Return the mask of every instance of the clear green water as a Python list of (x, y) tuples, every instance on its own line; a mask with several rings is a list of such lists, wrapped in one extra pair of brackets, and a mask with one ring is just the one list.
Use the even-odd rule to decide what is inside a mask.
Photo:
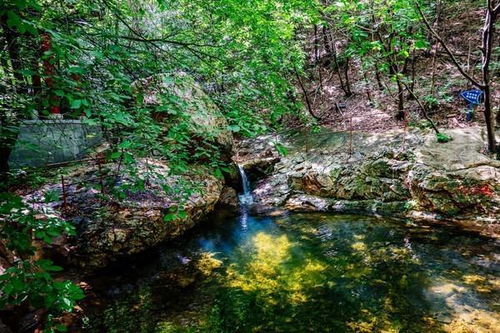
[(86, 311), (89, 315), (86, 331), (95, 332), (443, 332), (494, 332), (499, 326), (499, 288), (498, 241), (463, 232), (453, 227), (418, 225), (410, 222), (354, 216), (311, 214), (282, 215), (274, 217), (230, 216), (222, 212), (209, 223), (174, 243), (151, 252), (108, 273), (108, 277), (94, 283), (100, 305), (89, 305)]

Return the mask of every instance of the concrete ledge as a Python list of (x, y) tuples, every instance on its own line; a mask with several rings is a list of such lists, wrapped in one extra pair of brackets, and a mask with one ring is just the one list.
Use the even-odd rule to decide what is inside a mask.
[(38, 167), (53, 163), (65, 162), (79, 159), (86, 155), (90, 149), (102, 142), (102, 132), (100, 126), (85, 124), (85, 121), (79, 120), (64, 120), (25, 120), (20, 125), (18, 138), (15, 147), (10, 156), (9, 161), (11, 168), (30, 167)]

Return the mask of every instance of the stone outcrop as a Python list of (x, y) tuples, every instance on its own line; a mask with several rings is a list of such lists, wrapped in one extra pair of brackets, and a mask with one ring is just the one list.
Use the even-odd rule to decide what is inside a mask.
[[(49, 203), (45, 202), (46, 193), (60, 190), (60, 184), (48, 184), (25, 198), (32, 203), (37, 210), (52, 213), (73, 223), (77, 229), (77, 236), (60, 242), (59, 253), (63, 248), (68, 261), (89, 270), (102, 267), (126, 255), (139, 253), (160, 243), (178, 236), (192, 227), (215, 208), (224, 187), (224, 180), (213, 176), (207, 169), (193, 166), (190, 173), (182, 176), (170, 176), (167, 164), (156, 160), (142, 160), (138, 165), (134, 176), (147, 177), (146, 185), (142, 188), (126, 190), (118, 195), (124, 198), (120, 200), (99, 188), (100, 178), (107, 182), (110, 176), (115, 174), (116, 166), (101, 166), (102, 177), (96, 166), (77, 169), (66, 176), (65, 206), (61, 200)], [(133, 184), (133, 178), (125, 172), (118, 180), (122, 185)], [(84, 188), (77, 184), (88, 183)]]
[[(238, 143), (237, 147), (239, 163), (245, 167), (252, 176), (252, 167), (274, 161), (269, 178), (255, 179), (254, 194), (257, 205), (279, 206), (298, 211), (324, 211), (422, 217), (431, 216), (436, 219), (451, 219), (472, 221), (482, 226), (498, 228), (497, 224), (500, 214), (500, 162), (484, 154), (484, 139), (479, 128), (464, 129), (454, 129), (446, 132), (455, 139), (447, 143), (437, 143), (434, 134), (415, 131), (406, 133), (402, 131), (372, 134), (364, 133), (336, 133), (325, 130), (319, 133), (305, 135), (300, 133), (294, 135), (259, 138)], [(289, 150), (287, 156), (280, 156), (269, 142), (279, 142)], [(254, 155), (247, 153), (247, 146), (259, 149)]]
[(180, 121), (188, 125), (188, 129), (191, 136), (195, 138), (204, 138), (204, 140), (209, 140), (218, 146), (223, 153), (227, 153), (229, 158), (233, 141), (232, 134), (228, 129), (228, 124), (225, 118), (219, 109), (206, 93), (202, 89), (200, 85), (190, 76), (183, 72), (174, 72), (154, 75), (134, 82), (133, 87), (137, 94), (143, 96), (143, 104), (150, 107), (157, 106), (154, 116), (159, 121), (164, 121), (166, 128), (173, 126)]
[[(225, 185), (225, 179), (213, 176), (213, 171), (204, 166), (206, 162), (189, 158), (187, 172), (181, 175), (172, 175), (166, 161), (154, 158), (138, 160), (133, 166), (116, 164), (87, 165), (71, 171), (65, 171), (65, 189), (58, 178), (23, 198), (41, 212), (53, 214), (73, 223), (78, 231), (76, 237), (58, 240), (56, 252), (63, 255), (68, 261), (90, 270), (103, 267), (121, 257), (141, 252), (162, 242), (179, 236), (192, 227), (214, 209), (219, 200)], [(152, 108), (153, 115), (166, 132), (178, 123), (185, 125), (194, 146), (210, 145), (212, 150), (215, 146), (219, 154), (214, 158), (229, 159), (231, 155), (233, 139), (223, 115), (217, 107), (190, 76), (184, 73), (171, 73), (152, 76), (135, 82), (133, 88), (144, 106)], [(235, 193), (225, 190), (222, 202), (234, 205)], [(46, 199), (48, 193), (59, 193), (57, 200), (49, 203)]]

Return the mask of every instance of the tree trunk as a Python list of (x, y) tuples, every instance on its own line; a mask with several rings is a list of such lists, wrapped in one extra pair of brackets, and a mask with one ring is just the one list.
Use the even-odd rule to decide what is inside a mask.
[(489, 6), (488, 6), (483, 33), (482, 50), (483, 55), (482, 66), (482, 72), (484, 88), (484, 113), (487, 132), (488, 150), (493, 153), (497, 151), (494, 123), (491, 101), (491, 92), (490, 71), (489, 67), (491, 59), (493, 38), (494, 34), (494, 28), (497, 12), (492, 8), (492, 4), (488, 1)]
[(10, 170), (8, 162), (11, 152), (17, 140), (18, 131), (17, 130), (18, 126), (10, 120), (5, 112), (1, 112), (0, 115), (0, 182), (3, 186), (6, 183), (8, 170)]
[(397, 112), (395, 116), (396, 120), (403, 120), (404, 118), (404, 90), (403, 86), (399, 77), (396, 77), (396, 79), (398, 90), (398, 108)]
[(347, 58), (346, 61), (344, 69), (345, 79), (346, 84), (346, 88), (345, 93), (346, 93), (346, 97), (348, 97), (352, 96), (352, 92), (351, 87), (349, 76), (349, 68), (350, 58)]
[[(13, 147), (17, 139), (17, 132), (14, 130), (15, 128), (4, 109), (0, 114), (0, 182), (2, 187), (6, 184), (9, 168), (8, 161)], [(19, 46), (17, 39), (17, 35), (15, 31), (8, 27), (7, 22), (7, 17), (4, 15), (0, 17), (0, 26), (2, 30), (3, 36), (6, 42), (7, 52), (10, 59), (10, 65), (12, 69), (13, 85), (14, 90), (18, 93), (20, 93), (23, 86), (23, 76), (21, 73), (21, 64)], [(9, 71), (7, 67), (5, 71)], [(17, 112), (14, 109), (13, 112)]]
[(15, 31), (8, 27), (7, 22), (7, 18), (4, 14), (4, 16), (0, 16), (0, 26), (2, 30), (7, 46), (7, 51), (9, 55), (12, 68), (13, 77), (15, 78), (18, 87), (22, 86), (23, 80), (24, 79), (20, 69), (22, 69), (20, 55), (19, 46), (17, 38), (18, 37)]
[(383, 86), (381, 78), (380, 73), (377, 67), (375, 65), (375, 76), (377, 83), (379, 92), (384, 90), (384, 86)]
[(414, 91), (416, 80), (416, 59), (415, 52), (414, 50), (412, 54), (411, 65), (411, 90)]
[(327, 28), (328, 27), (323, 26), (322, 30), (323, 34), (323, 41), (325, 49), (328, 55), (329, 54), (332, 52), (330, 42), (330, 40), (328, 36), (329, 32)]
[(432, 56), (432, 67), (431, 82), (430, 95), (433, 97), (435, 97), (435, 89), (436, 69), (436, 65), (437, 55), (439, 44), (436, 42), (435, 46), (433, 47)]
[[(43, 64), (44, 70), (46, 77), (45, 81), (48, 89), (49, 99), (49, 113), (57, 115), (61, 113), (60, 98), (56, 95), (54, 93), (55, 84), (54, 79), (55, 73), (54, 56), (51, 56), (43, 60)], [(41, 49), (43, 54), (44, 53), (52, 50), (52, 37), (47, 33), (41, 34), (42, 40), (42, 45)]]
[(10, 170), (8, 162), (11, 152), (11, 148), (7, 146), (2, 143), (1, 145), (0, 143), (0, 183), (3, 185), (0, 185), (0, 190), (6, 190), (2, 188), (5, 183), (7, 179), (7, 174)]
[(319, 37), (318, 26), (314, 24), (314, 51), (315, 63), (317, 67), (318, 70), (319, 84), (321, 92), (323, 91), (323, 84), (322, 71), (321, 73), (322, 68), (320, 67), (322, 67), (319, 63)]
[[(336, 45), (334, 43), (333, 48), (333, 53), (332, 53), (335, 65), (341, 88), (344, 92), (347, 97), (351, 96), (352, 94), (351, 90), (350, 89), (350, 85), (349, 81), (344, 81), (344, 79), (342, 76), (342, 72), (341, 67), (338, 60)], [(347, 73), (348, 69), (348, 65), (347, 63), (345, 67), (344, 65), (344, 72), (347, 80), (349, 79)]]
[(500, 128), (500, 108), (497, 108), (496, 119), (496, 125), (494, 125), (498, 128)]
[(296, 69), (294, 69), (295, 74), (300, 87), (303, 93), (307, 108), (309, 113), (313, 118), (317, 120), (321, 120), (322, 119), (314, 114), (312, 104), (309, 98), (309, 95), (306, 89), (300, 76), (300, 75)]

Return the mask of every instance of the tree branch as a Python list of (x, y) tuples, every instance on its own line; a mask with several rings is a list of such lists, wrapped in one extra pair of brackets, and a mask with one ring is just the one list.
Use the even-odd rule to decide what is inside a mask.
[[(103, 3), (130, 32), (137, 37), (128, 36), (127, 39), (136, 41), (140, 41), (144, 42), (149, 43), (164, 53), (166, 51), (160, 46), (155, 43), (160, 42), (165, 42), (183, 46), (186, 49), (191, 52), (194, 56), (203, 61), (205, 60), (200, 55), (219, 60), (218, 58), (205, 52), (193, 48), (190, 46), (201, 46), (199, 45), (186, 43), (175, 41), (167, 40), (159, 39), (161, 40), (150, 39), (146, 38), (132, 27), (130, 25), (118, 12), (111, 7), (107, 0), (103, 0)], [(121, 39), (125, 37), (120, 36)]]
[(424, 117), (431, 125), (431, 126), (436, 133), (437, 134), (439, 134), (440, 133), (437, 127), (432, 120), (428, 115), (427, 110), (416, 94), (415, 94), (413, 90), (409, 88), (407, 84), (403, 81), (402, 82), (402, 83), (406, 89), (412, 96), (417, 102), (422, 110), (422, 113)]
[(219, 47), (218, 45), (208, 44), (202, 44), (190, 42), (185, 42), (174, 40), (163, 38), (149, 38), (143, 37), (123, 36), (119, 36), (120, 38), (134, 41), (147, 42), (162, 42), (172, 44), (189, 47), (189, 46), (204, 47)]
[(470, 82), (481, 90), (485, 88), (485, 85), (481, 83), (468, 74), (467, 74), (454, 55), (448, 46), (440, 36), (432, 27), (423, 12), (420, 6), (417, 1), (414, 1), (416, 7), (427, 28), (443, 47), (455, 66), (464, 77), (470, 81)]

